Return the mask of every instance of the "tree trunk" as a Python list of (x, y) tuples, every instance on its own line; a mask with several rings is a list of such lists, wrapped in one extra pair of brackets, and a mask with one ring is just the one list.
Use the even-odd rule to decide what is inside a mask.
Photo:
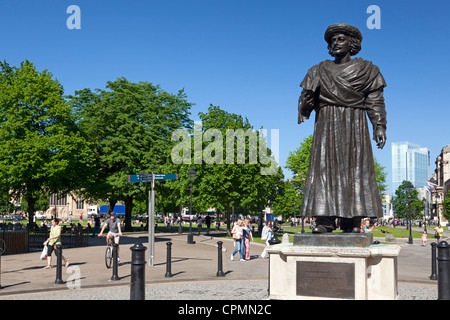
[(112, 197), (108, 199), (109, 203), (107, 212), (105, 217), (106, 219), (108, 215), (109, 216), (111, 212), (113, 212), (115, 206), (117, 202), (118, 201), (114, 198)]
[(131, 217), (133, 205), (133, 196), (127, 196), (125, 199), (125, 231), (130, 231), (132, 230)]
[(35, 205), (36, 199), (32, 196), (32, 192), (27, 192), (25, 198), (27, 202), (28, 208), (28, 227), (30, 228), (34, 228), (35, 225), (33, 220), (35, 212)]
[(230, 211), (230, 203), (228, 202), (226, 206), (226, 213), (227, 229), (227, 236), (230, 237), (232, 236), (231, 231), (231, 223), (230, 218), (231, 214)]

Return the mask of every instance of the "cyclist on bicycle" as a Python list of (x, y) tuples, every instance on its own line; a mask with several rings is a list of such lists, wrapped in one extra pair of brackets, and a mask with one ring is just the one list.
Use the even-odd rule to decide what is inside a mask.
[[(114, 242), (119, 245), (120, 236), (122, 236), (120, 224), (120, 220), (117, 218), (115, 213), (111, 211), (110, 216), (111, 217), (107, 219), (102, 228), (98, 236), (101, 237), (106, 226), (108, 226), (109, 230), (107, 235), (106, 236), (107, 243), (108, 243), (108, 239), (114, 237)], [(120, 261), (119, 256), (119, 246), (117, 249), (118, 258), (117, 256), (118, 262)]]

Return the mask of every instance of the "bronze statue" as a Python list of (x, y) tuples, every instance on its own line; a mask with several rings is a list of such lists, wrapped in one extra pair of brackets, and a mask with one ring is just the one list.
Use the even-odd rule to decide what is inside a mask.
[(377, 66), (361, 58), (352, 59), (361, 49), (362, 34), (356, 27), (342, 23), (329, 26), (324, 34), (330, 55), (334, 57), (334, 61), (328, 60), (321, 62), (309, 69), (300, 86), (303, 88), (298, 105), (298, 124), (308, 119), (312, 111), (315, 110), (315, 125), (308, 172), (305, 183), (301, 213), (305, 217), (316, 217), (316, 225), (312, 232), (317, 233), (330, 232), (336, 228), (335, 219), (340, 218), (340, 227), (346, 232), (359, 232), (362, 217), (382, 217), (382, 205), (377, 185), (370, 136), (366, 114), (373, 126), (373, 138), (379, 148), (383, 149), (386, 139), (386, 115), (383, 92), (386, 83)]

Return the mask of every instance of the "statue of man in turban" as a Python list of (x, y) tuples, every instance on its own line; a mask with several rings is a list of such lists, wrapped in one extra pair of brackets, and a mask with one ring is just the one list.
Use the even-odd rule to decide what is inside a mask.
[(386, 115), (383, 91), (386, 83), (377, 66), (361, 58), (350, 58), (361, 50), (362, 33), (355, 27), (344, 23), (330, 25), (324, 33), (330, 55), (334, 57), (334, 61), (328, 60), (321, 62), (309, 69), (300, 86), (303, 88), (298, 105), (298, 124), (308, 119), (313, 110), (315, 111), (315, 124), (308, 172), (303, 193), (302, 217), (316, 217), (316, 225), (312, 232), (319, 233), (330, 232), (336, 228), (336, 221), (340, 218), (340, 227), (345, 232), (360, 232), (361, 219), (365, 217), (382, 217), (382, 206), (375, 175), (374, 162), (367, 119), (367, 115), (373, 127), (373, 138), (379, 148), (383, 148), (386, 140)]

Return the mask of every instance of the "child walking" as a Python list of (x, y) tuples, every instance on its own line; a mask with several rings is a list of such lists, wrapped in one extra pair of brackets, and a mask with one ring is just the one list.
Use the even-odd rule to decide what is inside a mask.
[(422, 246), (426, 246), (427, 238), (427, 232), (424, 230), (422, 234)]

